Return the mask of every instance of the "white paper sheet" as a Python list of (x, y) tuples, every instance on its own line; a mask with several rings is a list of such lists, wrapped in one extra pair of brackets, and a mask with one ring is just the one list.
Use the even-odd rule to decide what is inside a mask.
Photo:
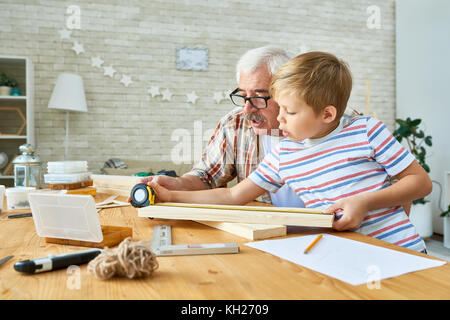
[(303, 253), (305, 248), (316, 238), (318, 234), (312, 235), (273, 240), (268, 240), (246, 243), (247, 246), (272, 254), (281, 258), (335, 278), (353, 285), (375, 283), (380, 280), (389, 278), (416, 271), (444, 265), (445, 261), (434, 260), (389, 249), (372, 245), (327, 234), (323, 234), (323, 238), (306, 254)]

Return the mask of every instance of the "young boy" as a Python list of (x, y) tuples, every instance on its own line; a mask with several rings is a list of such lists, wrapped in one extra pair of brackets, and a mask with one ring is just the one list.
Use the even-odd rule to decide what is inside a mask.
[[(345, 63), (330, 54), (321, 52), (310, 52), (298, 56), (282, 66), (272, 79), (270, 94), (280, 107), (279, 115), (277, 119), (285, 137), (265, 158), (256, 170), (246, 179), (232, 188), (200, 191), (170, 191), (155, 183), (148, 183), (155, 191), (159, 201), (242, 205), (248, 203), (267, 191), (275, 192), (286, 182), (303, 201), (306, 207), (337, 213), (332, 227), (337, 230), (352, 230), (414, 250), (425, 252), (425, 245), (400, 204), (423, 197), (430, 193), (432, 188), (431, 180), (415, 159), (390, 133), (382, 122), (368, 116), (348, 117), (344, 113), (352, 86), (351, 74)], [(400, 180), (392, 185), (389, 179), (394, 176)]]

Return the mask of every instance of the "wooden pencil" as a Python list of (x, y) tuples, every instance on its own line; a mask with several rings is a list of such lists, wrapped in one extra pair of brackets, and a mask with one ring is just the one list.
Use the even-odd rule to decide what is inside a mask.
[(313, 242), (304, 250), (304, 254), (308, 253), (313, 246), (322, 238), (322, 234), (319, 234)]

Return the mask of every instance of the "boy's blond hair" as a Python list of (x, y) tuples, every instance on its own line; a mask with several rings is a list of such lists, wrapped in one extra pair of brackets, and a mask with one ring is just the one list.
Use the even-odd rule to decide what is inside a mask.
[(272, 78), (270, 89), (270, 94), (276, 101), (278, 96), (281, 92), (290, 93), (304, 100), (308, 105), (312, 107), (316, 114), (319, 114), (323, 108), (329, 105), (336, 107), (337, 111), (336, 120), (340, 119), (344, 112), (352, 89), (352, 77), (349, 69), (346, 63), (340, 60), (332, 54), (323, 52), (309, 52), (300, 55), (292, 59), (283, 65)]

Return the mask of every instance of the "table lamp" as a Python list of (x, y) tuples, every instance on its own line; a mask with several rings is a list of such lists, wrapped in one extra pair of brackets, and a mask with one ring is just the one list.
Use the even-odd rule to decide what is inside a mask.
[(66, 73), (61, 73), (59, 75), (48, 105), (49, 108), (60, 109), (66, 111), (66, 126), (65, 151), (64, 160), (68, 160), (69, 131), (69, 111), (87, 112), (87, 108), (85, 95), (82, 77), (76, 74)]

